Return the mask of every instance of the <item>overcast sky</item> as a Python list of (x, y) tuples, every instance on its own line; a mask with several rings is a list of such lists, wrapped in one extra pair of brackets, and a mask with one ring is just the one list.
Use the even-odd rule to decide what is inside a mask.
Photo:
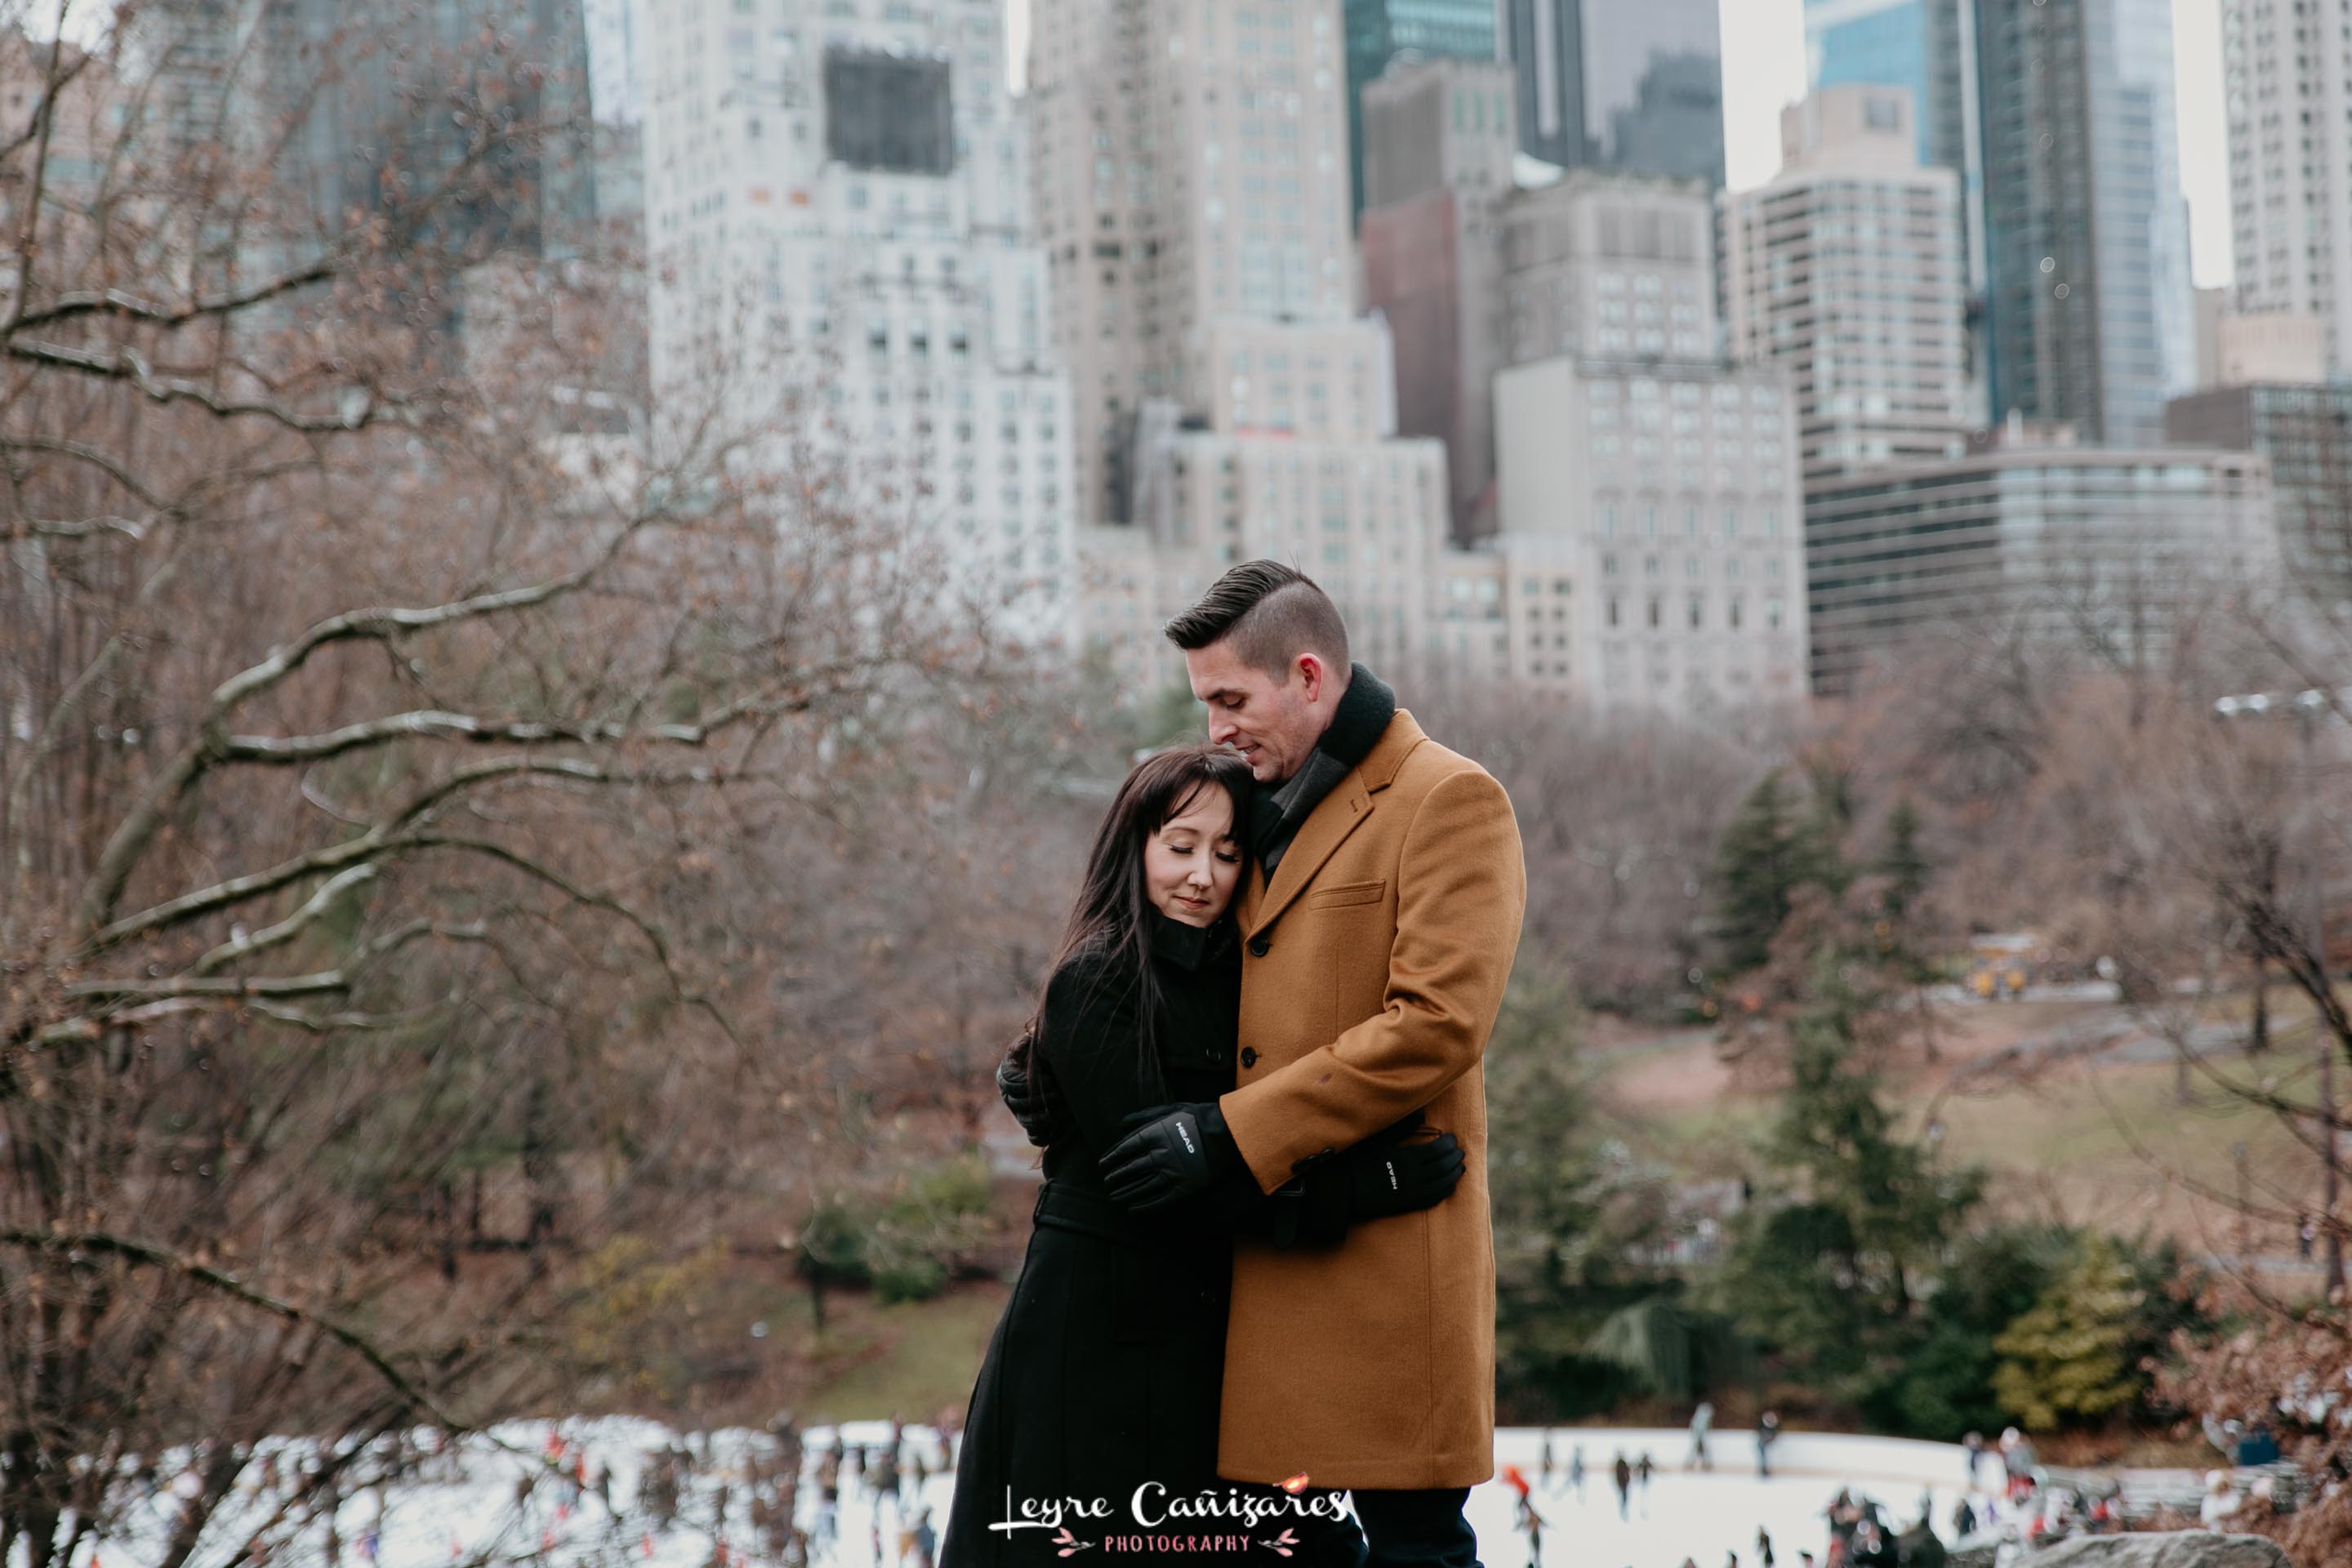
[[(2182, 184), (2190, 201), (2195, 278), (2200, 287), (2226, 283), (2231, 276), (2226, 127), (2222, 104), (2218, 0), (2175, 0), (2175, 54)], [(1778, 110), (1804, 92), (1801, 0), (1721, 0), (1724, 58), (1739, 63), (1725, 76), (1728, 182), (1736, 188), (1759, 183), (1775, 173), (1779, 162)]]
[[(1804, 93), (1802, 0), (1721, 0), (1724, 55), (1738, 65), (1727, 70), (1725, 83), (1728, 181), (1735, 188), (1755, 184), (1772, 175), (1778, 166), (1778, 110)], [(2222, 114), (2218, 0), (2174, 0), (2181, 178), (2190, 202), (2195, 277), (2200, 287), (2226, 283), (2231, 275), (2225, 121)], [(1007, 0), (1013, 75), (1021, 79), (1030, 0)]]

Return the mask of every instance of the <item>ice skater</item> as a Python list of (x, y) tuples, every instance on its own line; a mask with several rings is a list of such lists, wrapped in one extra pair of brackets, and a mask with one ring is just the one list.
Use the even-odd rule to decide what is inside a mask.
[(1686, 1470), (1711, 1470), (1712, 1467), (1706, 1446), (1714, 1415), (1714, 1408), (1710, 1401), (1701, 1401), (1695, 1411), (1689, 1426), (1690, 1449), (1685, 1467)]

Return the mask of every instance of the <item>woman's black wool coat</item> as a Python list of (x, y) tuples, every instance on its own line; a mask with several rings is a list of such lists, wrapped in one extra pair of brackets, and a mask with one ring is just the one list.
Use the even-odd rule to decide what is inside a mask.
[(989, 1531), (1025, 1499), (1107, 1499), (1110, 1520), (1074, 1524), (1076, 1537), (1097, 1542), (1118, 1527), (1135, 1531), (1128, 1502), (1139, 1482), (1158, 1480), (1175, 1497), (1213, 1486), (1234, 1226), (1255, 1228), (1265, 1201), (1244, 1202), (1229, 1187), (1171, 1212), (1132, 1216), (1105, 1196), (1096, 1162), (1122, 1135), (1121, 1120), (1146, 1105), (1214, 1100), (1234, 1085), (1241, 968), (1230, 923), (1197, 929), (1153, 912), (1152, 963), (1159, 992), (1152, 1064), (1143, 1061), (1133, 973), (1087, 953), (1066, 963), (1050, 980), (1034, 1045), (1061, 1106), (1024, 1264), (976, 1381), (964, 1433), (941, 1568), (1057, 1562), (1049, 1530)]

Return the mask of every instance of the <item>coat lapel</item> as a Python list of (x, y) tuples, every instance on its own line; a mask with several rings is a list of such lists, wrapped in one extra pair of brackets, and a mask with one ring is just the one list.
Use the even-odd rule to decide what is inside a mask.
[(1426, 737), (1409, 712), (1401, 709), (1370, 754), (1311, 812), (1280, 861), (1270, 882), (1261, 869), (1254, 873), (1241, 916), (1245, 934), (1255, 936), (1272, 924), (1312, 881), (1313, 877), (1373, 810), (1377, 794), (1391, 783), (1405, 756)]
[(1354, 770), (1313, 810), (1281, 858), (1274, 876), (1248, 914), (1249, 934), (1254, 935), (1278, 918), (1351, 833), (1370, 815), (1374, 804), (1360, 770)]

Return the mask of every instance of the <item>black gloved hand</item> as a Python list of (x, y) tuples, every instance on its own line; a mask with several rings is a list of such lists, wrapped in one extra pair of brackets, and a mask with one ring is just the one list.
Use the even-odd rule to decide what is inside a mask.
[(1132, 1113), (1121, 1124), (1129, 1131), (1097, 1163), (1109, 1196), (1123, 1206), (1145, 1214), (1202, 1193), (1243, 1162), (1215, 1102), (1150, 1107)]
[(1001, 1098), (1033, 1145), (1042, 1148), (1051, 1146), (1062, 1125), (1053, 1096), (1050, 1072), (1042, 1062), (1036, 1063), (1034, 1076), (1023, 1068), (1018, 1049), (1008, 1052), (996, 1072), (996, 1084)]
[(1434, 1206), (1452, 1194), (1466, 1171), (1466, 1160), (1458, 1139), (1449, 1131), (1430, 1140), (1381, 1148), (1368, 1142), (1347, 1152), (1340, 1163), (1348, 1183), (1350, 1223), (1409, 1213)]
[(1338, 1244), (1354, 1224), (1433, 1207), (1451, 1195), (1467, 1168), (1458, 1138), (1447, 1131), (1416, 1142), (1404, 1141), (1422, 1126), (1422, 1114), (1418, 1111), (1334, 1157), (1316, 1160), (1295, 1181), (1295, 1210), (1276, 1232), (1277, 1247), (1321, 1247)]

